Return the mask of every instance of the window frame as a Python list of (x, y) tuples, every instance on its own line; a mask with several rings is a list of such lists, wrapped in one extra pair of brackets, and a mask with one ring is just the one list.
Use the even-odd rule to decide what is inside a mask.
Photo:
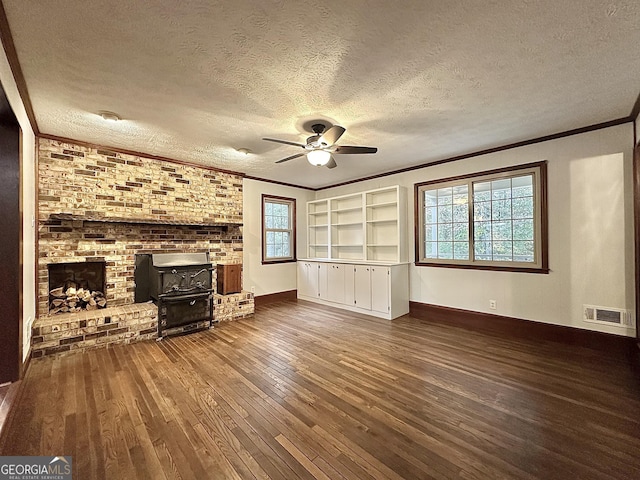
[[(297, 262), (296, 239), (296, 198), (278, 196), (267, 194), (262, 194), (261, 199), (261, 218), (262, 236), (261, 240), (262, 246), (262, 264), (276, 264)], [(287, 257), (274, 257), (273, 259), (267, 258), (266, 251), (266, 236), (267, 231), (286, 232), (290, 232), (290, 248), (291, 256)], [(267, 229), (265, 219), (265, 207), (266, 203), (274, 203), (285, 204), (289, 206), (290, 224), (290, 229)]]
[[(421, 266), (500, 271), (536, 273), (549, 273), (548, 260), (548, 213), (547, 190), (547, 161), (542, 161), (474, 173), (422, 182), (414, 184), (414, 199), (415, 215), (414, 219), (415, 265)], [(474, 260), (474, 254), (473, 183), (495, 180), (502, 178), (510, 178), (533, 171), (534, 177), (534, 251), (535, 263), (488, 260)], [(424, 221), (423, 194), (424, 190), (468, 184), (472, 188), (468, 193), (469, 218), (468, 222), (469, 234), (469, 260), (437, 259), (427, 259), (424, 255), (425, 244), (424, 239), (425, 225)]]

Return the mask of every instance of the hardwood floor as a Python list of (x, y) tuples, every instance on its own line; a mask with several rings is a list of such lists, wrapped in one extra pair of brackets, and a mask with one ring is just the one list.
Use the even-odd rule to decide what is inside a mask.
[(608, 359), (588, 349), (540, 342), (507, 339), (404, 317), (391, 322), (332, 309), (305, 302), (278, 302), (259, 307), (254, 318), (223, 324), (207, 331), (157, 342), (146, 342), (62, 357), (33, 360), (25, 380), (22, 400), (8, 430), (3, 455), (73, 455), (74, 478), (293, 479), (387, 478), (394, 479), (640, 479), (640, 384), (636, 373), (621, 359)]

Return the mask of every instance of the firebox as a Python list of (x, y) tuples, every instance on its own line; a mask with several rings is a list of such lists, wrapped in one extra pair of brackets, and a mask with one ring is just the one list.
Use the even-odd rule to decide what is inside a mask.
[(135, 282), (136, 280), (135, 297), (136, 303), (151, 300), (157, 303), (159, 316), (158, 325), (158, 339), (162, 338), (164, 330), (199, 323), (205, 323), (209, 329), (212, 325), (213, 313), (212, 267), (209, 258), (209, 253), (177, 253), (137, 254), (136, 259)]
[(89, 262), (63, 263), (48, 264), (49, 294), (49, 314), (77, 312), (84, 310), (93, 310), (106, 307), (107, 303), (105, 293), (106, 263), (102, 261), (93, 261)]

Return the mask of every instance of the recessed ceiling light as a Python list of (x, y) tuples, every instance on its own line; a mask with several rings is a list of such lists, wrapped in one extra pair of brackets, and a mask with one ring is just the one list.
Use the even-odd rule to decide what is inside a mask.
[(240, 153), (241, 153), (246, 156), (253, 152), (249, 149), (245, 148), (239, 148), (236, 150)]
[(106, 121), (112, 122), (116, 122), (120, 120), (120, 118), (116, 113), (108, 111), (100, 111), (98, 114)]

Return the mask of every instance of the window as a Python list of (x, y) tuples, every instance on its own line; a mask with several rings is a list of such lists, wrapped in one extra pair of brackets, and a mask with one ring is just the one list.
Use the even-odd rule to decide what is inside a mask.
[(415, 184), (416, 214), (416, 265), (423, 265), (548, 273), (547, 251), (546, 172), (546, 162), (530, 164), (457, 177)]
[(276, 263), (291, 262), (295, 261), (295, 199), (290, 198), (262, 195), (262, 263)]

